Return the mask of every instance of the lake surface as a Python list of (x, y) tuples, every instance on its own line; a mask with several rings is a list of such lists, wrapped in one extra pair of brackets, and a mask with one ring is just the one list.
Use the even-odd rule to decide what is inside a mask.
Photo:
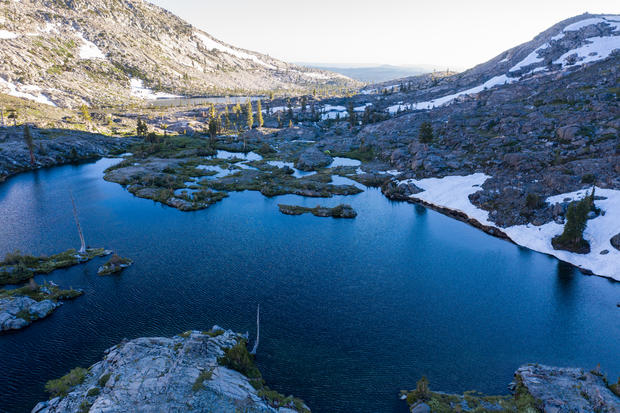
[(182, 97), (162, 98), (148, 101), (148, 105), (154, 107), (167, 107), (188, 106), (214, 104), (224, 104), (228, 105), (243, 104), (247, 103), (248, 99), (255, 101), (261, 99), (261, 97), (253, 96), (228, 96), (224, 97)]
[[(53, 315), (20, 332), (0, 335), (0, 412), (26, 412), (45, 397), (43, 384), (77, 366), (87, 367), (101, 359), (104, 350), (127, 338), (174, 335), (190, 329), (205, 330), (216, 324), (241, 332), (254, 331), (256, 305), (261, 304), (261, 339), (257, 362), (269, 385), (285, 394), (293, 394), (307, 401), (313, 412), (406, 412), (405, 403), (398, 399), (399, 389), (414, 388), (417, 380), (426, 374), (433, 389), (454, 392), (476, 389), (488, 393), (505, 394), (513, 373), (524, 362), (592, 368), (598, 364), (614, 380), (620, 373), (620, 284), (582, 274), (552, 258), (520, 248), (423, 207), (389, 201), (374, 188), (356, 196), (323, 200), (284, 196), (269, 199), (256, 192), (237, 193), (206, 210), (186, 213), (132, 196), (119, 185), (102, 181), (103, 169), (119, 160), (102, 159), (96, 163), (61, 167), (22, 174), (0, 185), (0, 256), (16, 249), (37, 254), (49, 254), (80, 246), (71, 210), (69, 190), (73, 190), (88, 245), (109, 247), (136, 263), (119, 276), (99, 277), (95, 272), (104, 259), (42, 277), (66, 287), (83, 288), (86, 295), (63, 305)], [(281, 215), (277, 203), (333, 206), (343, 202), (351, 204), (360, 214), (353, 220)]]

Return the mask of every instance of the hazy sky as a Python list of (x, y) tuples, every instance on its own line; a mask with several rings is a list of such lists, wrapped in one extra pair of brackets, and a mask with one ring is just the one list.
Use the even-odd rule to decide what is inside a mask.
[(174, 13), (219, 39), (235, 46), (261, 52), (286, 61), (332, 63), (427, 64), (460, 68), (467, 68), (487, 60), (507, 49), (529, 40), (552, 25), (566, 18), (586, 12), (595, 13), (620, 13), (620, 1), (614, 0), (324, 0), (150, 0)]

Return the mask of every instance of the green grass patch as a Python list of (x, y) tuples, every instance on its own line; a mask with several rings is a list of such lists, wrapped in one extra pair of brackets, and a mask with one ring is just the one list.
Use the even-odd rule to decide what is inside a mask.
[(75, 387), (83, 383), (86, 377), (87, 371), (86, 369), (77, 367), (64, 376), (58, 379), (48, 381), (45, 386), (46, 392), (50, 393), (51, 397), (64, 397)]

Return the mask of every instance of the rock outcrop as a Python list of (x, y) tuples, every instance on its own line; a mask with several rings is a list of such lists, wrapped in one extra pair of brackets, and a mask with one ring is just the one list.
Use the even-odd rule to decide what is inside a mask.
[(611, 413), (620, 412), (620, 398), (609, 389), (601, 374), (594, 372), (587, 372), (582, 369), (574, 368), (559, 368), (535, 364), (521, 367), (517, 371), (515, 376), (518, 381), (538, 403), (541, 410), (546, 413), (592, 412)]
[(505, 413), (588, 413), (592, 412), (607, 413), (620, 413), (620, 398), (609, 389), (617, 385), (609, 386), (603, 376), (596, 371), (586, 372), (582, 369), (552, 367), (535, 364), (530, 364), (519, 368), (515, 374), (515, 381), (511, 386), (514, 394), (507, 396), (487, 396), (474, 391), (467, 392), (463, 395), (430, 391), (426, 377), (419, 381), (415, 390), (401, 392), (401, 398), (407, 402), (412, 413), (455, 412), (479, 411)]
[(30, 132), (33, 138), (34, 150), (33, 149), (34, 164), (30, 156), (30, 152), (23, 137), (24, 131), (22, 126), (14, 127), (0, 127), (0, 182), (14, 174), (25, 171), (97, 158), (122, 150), (135, 141), (131, 139), (114, 138), (98, 134), (72, 130), (48, 129), (44, 130), (30, 127)]
[(318, 169), (322, 167), (326, 167), (332, 163), (333, 159), (332, 157), (319, 150), (314, 146), (313, 146), (302, 152), (294, 166), (303, 171), (313, 171)]
[(48, 316), (61, 304), (50, 300), (37, 301), (28, 297), (7, 297), (5, 298), (0, 298), (0, 331), (18, 330), (27, 327), (34, 321)]
[(133, 411), (156, 412), (278, 412), (282, 413), (309, 412), (308, 408), (300, 400), (289, 397), (274, 397), (275, 392), (265, 391), (259, 374), (251, 378), (231, 368), (257, 370), (246, 363), (251, 360), (245, 348), (246, 337), (217, 327), (208, 332), (191, 331), (172, 338), (141, 338), (123, 342), (107, 350), (103, 360), (91, 366), (80, 384), (71, 389), (69, 393), (38, 404), (31, 412), (36, 413), (52, 413), (84, 411), (97, 412), (128, 412)]

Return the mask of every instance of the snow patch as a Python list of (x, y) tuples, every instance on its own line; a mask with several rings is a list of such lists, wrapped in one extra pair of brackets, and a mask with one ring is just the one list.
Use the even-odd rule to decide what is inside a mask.
[(482, 92), (482, 91), (499, 85), (503, 85), (513, 83), (519, 80), (519, 78), (512, 78), (505, 75), (497, 76), (490, 79), (481, 85), (450, 95), (444, 96), (430, 101), (420, 102), (409, 104), (399, 104), (388, 107), (389, 114), (394, 114), (399, 111), (408, 110), (426, 110), (452, 103), (456, 99), (461, 96), (475, 94)]
[(258, 64), (271, 69), (276, 70), (277, 68), (270, 64), (264, 62), (254, 55), (239, 51), (235, 50), (216, 41), (201, 33), (196, 32), (195, 34), (202, 42), (205, 47), (209, 50), (218, 50), (227, 54), (243, 59), (250, 60)]
[(0, 86), (4, 86), (8, 90), (7, 94), (15, 97), (22, 98), (34, 101), (40, 103), (45, 104), (56, 107), (57, 105), (52, 101), (45, 95), (41, 93), (32, 94), (26, 92), (40, 92), (41, 88), (37, 86), (33, 85), (17, 85), (4, 79), (5, 78), (0, 77)]
[(80, 59), (106, 59), (105, 54), (93, 43), (84, 38), (83, 34), (79, 32), (76, 32), (77, 37), (82, 41), (82, 45), (79, 50), (79, 55)]
[(0, 30), (0, 39), (4, 40), (13, 39), (14, 39), (20, 36), (19, 35), (15, 33), (5, 30)]
[[(616, 50), (620, 50), (620, 36), (614, 36), (610, 37), (596, 37), (585, 39), (590, 42), (576, 49), (571, 50), (562, 55), (559, 59), (556, 60), (552, 63), (562, 65), (563, 68), (576, 65), (580, 65), (604, 59), (608, 57)], [(575, 60), (571, 62), (571, 56), (576, 56)]]
[[(442, 178), (432, 178), (417, 180), (412, 179), (400, 181), (399, 185), (412, 183), (424, 191), (410, 196), (412, 199), (426, 202), (433, 205), (461, 212), (483, 225), (497, 228), (503, 232), (515, 243), (538, 252), (545, 253), (584, 269), (590, 270), (596, 274), (620, 281), (620, 252), (611, 245), (610, 239), (620, 231), (620, 190), (596, 188), (596, 195), (606, 199), (595, 201), (596, 206), (606, 213), (588, 221), (584, 237), (590, 244), (592, 251), (588, 254), (578, 254), (566, 251), (554, 250), (550, 240), (563, 232), (563, 225), (551, 222), (541, 226), (528, 225), (520, 225), (504, 228), (499, 227), (488, 219), (488, 212), (477, 207), (470, 202), (469, 195), (479, 191), (484, 182), (490, 177), (482, 173), (467, 176), (450, 176)], [(552, 204), (582, 199), (591, 189), (585, 189), (578, 191), (549, 197), (545, 202)], [(606, 254), (600, 253), (608, 250)]]
[(130, 81), (131, 92), (131, 96), (147, 100), (153, 100), (171, 98), (179, 98), (183, 96), (170, 94), (159, 92), (155, 93), (150, 89), (144, 86), (143, 80), (136, 78), (132, 78)]

